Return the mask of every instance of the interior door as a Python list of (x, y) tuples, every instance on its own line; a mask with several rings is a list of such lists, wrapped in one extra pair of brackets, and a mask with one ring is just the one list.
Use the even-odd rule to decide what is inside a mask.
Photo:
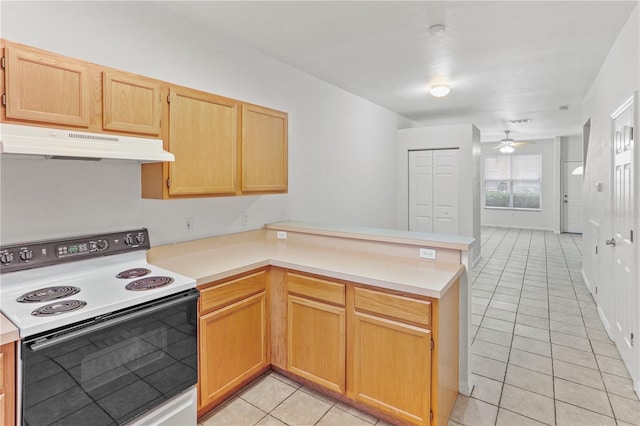
[(409, 231), (433, 232), (433, 150), (409, 151)]
[(627, 366), (631, 370), (635, 369), (636, 360), (633, 355), (634, 337), (638, 335), (636, 316), (638, 305), (638, 289), (634, 279), (636, 265), (634, 265), (634, 231), (633, 227), (634, 197), (634, 126), (633, 119), (634, 115), (633, 98), (623, 105), (613, 116), (613, 189), (612, 212), (613, 238), (606, 243), (613, 249), (613, 280), (615, 307), (614, 322), (614, 337), (621, 355)]
[(581, 169), (583, 163), (579, 161), (564, 161), (563, 166), (563, 231), (570, 233), (582, 233), (582, 179), (583, 177)]

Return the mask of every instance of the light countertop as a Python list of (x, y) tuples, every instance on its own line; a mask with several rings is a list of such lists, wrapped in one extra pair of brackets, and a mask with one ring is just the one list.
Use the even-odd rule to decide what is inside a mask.
[(15, 341), (19, 340), (19, 335), (18, 330), (12, 322), (7, 319), (4, 315), (0, 314), (0, 345), (11, 343)]
[(238, 238), (238, 243), (231, 240), (224, 244), (216, 237), (154, 248), (148, 251), (148, 261), (161, 267), (196, 279), (198, 286), (261, 267), (271, 265), (358, 283), (420, 295), (437, 298), (444, 294), (447, 290), (463, 272), (463, 266), (459, 264), (410, 259), (366, 253), (335, 248), (320, 247), (312, 244), (283, 240), (269, 240), (264, 238), (264, 232), (254, 231), (255, 239)]

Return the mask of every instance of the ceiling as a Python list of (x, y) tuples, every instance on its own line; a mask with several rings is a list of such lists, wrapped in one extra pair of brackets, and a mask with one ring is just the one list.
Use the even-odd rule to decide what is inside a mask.
[[(472, 123), (480, 128), (483, 141), (496, 141), (504, 137), (503, 130), (512, 129), (511, 137), (517, 140), (545, 138), (582, 133), (581, 103), (615, 40), (638, 1), (608, 1), (230, 1), (160, 2), (156, 4), (210, 31), (223, 33), (245, 45), (382, 106), (426, 126), (449, 124)], [(443, 98), (431, 97), (427, 88), (438, 79), (450, 84), (451, 93)], [(446, 31), (440, 35), (430, 35), (429, 26), (443, 24)], [(529, 123), (516, 125), (510, 120), (529, 119)]]

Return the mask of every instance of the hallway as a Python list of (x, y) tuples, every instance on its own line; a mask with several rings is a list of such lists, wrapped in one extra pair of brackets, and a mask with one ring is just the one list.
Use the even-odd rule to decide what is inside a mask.
[(472, 272), (472, 354), (472, 369), (476, 381), (471, 399), (460, 394), (448, 425), (579, 425), (640, 425), (640, 403), (632, 388), (632, 382), (616, 348), (609, 339), (599, 318), (593, 298), (585, 286), (581, 274), (581, 236), (574, 234), (555, 234), (550, 232), (488, 227), (482, 229), (482, 258)]

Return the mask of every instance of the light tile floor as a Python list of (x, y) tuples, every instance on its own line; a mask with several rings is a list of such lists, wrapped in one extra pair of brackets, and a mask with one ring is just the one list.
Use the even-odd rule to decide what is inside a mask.
[(632, 388), (632, 382), (615, 346), (609, 339), (596, 310), (596, 306), (581, 277), (581, 236), (573, 234), (554, 234), (549, 232), (499, 228), (482, 228), (482, 259), (472, 270), (472, 371), (477, 382), (471, 397), (459, 396), (448, 425), (573, 425), (577, 426), (624, 425), (640, 425), (640, 403)]
[[(472, 397), (459, 396), (448, 426), (506, 425), (511, 426), (547, 424), (581, 426), (620, 425), (640, 425), (640, 403), (632, 389), (632, 383), (616, 348), (608, 338), (596, 311), (596, 306), (581, 277), (581, 237), (577, 235), (503, 228), (482, 228), (482, 259), (472, 271), (473, 330), (472, 367), (476, 382)], [(241, 390), (222, 406), (201, 419), (200, 426), (227, 425), (359, 425), (386, 424), (374, 417), (354, 409), (305, 387), (275, 372), (270, 372)]]

